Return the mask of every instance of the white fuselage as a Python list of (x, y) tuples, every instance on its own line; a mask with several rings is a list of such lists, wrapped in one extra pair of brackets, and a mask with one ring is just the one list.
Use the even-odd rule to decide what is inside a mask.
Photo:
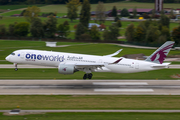
[(128, 59), (124, 58), (122, 58), (119, 62), (115, 63), (114, 62), (121, 58), (114, 57), (102, 56), (91, 55), (79, 54), (70, 53), (58, 52), (47, 51), (35, 50), (18, 50), (13, 52), (14, 54), (15, 55), (10, 55), (6, 57), (6, 60), (11, 62), (14, 63), (26, 64), (37, 65), (50, 66), (54, 67), (58, 67), (60, 63), (61, 64), (70, 64), (75, 65), (80, 63), (83, 64), (87, 65), (90, 64), (104, 64), (104, 66), (103, 67), (92, 70), (92, 72), (105, 72), (124, 73), (131, 73), (138, 72), (147, 71), (165, 68), (166, 67), (151, 67), (159, 64), (155, 63), (141, 60)]

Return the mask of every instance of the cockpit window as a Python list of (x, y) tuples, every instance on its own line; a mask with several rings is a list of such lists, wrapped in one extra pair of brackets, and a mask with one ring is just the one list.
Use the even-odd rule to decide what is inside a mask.
[(15, 53), (11, 53), (11, 55), (15, 55)]

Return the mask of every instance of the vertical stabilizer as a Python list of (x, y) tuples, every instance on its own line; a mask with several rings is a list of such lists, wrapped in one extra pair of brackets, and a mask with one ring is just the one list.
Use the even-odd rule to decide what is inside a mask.
[(145, 60), (148, 61), (156, 63), (162, 64), (169, 52), (173, 46), (174, 45), (174, 41), (168, 41), (166, 42), (158, 49)]

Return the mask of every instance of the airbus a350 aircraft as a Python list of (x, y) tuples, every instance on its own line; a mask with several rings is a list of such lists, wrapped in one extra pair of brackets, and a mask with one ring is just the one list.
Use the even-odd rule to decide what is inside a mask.
[(169, 63), (163, 63), (163, 62), (171, 49), (173, 47), (174, 43), (173, 41), (168, 41), (165, 43), (151, 55), (145, 60), (139, 60), (129, 59), (121, 57), (120, 58), (114, 57), (113, 56), (117, 55), (122, 50), (119, 50), (116, 52), (112, 54), (103, 56), (90, 55), (80, 54), (69, 53), (59, 52), (46, 51), (38, 50), (31, 50), (25, 49), (21, 50), (17, 50), (12, 53), (5, 58), (6, 60), (15, 64), (15, 69), (17, 72), (17, 64), (25, 64), (40, 65), (47, 66), (58, 67), (58, 72), (61, 74), (73, 74), (78, 71), (84, 71), (85, 73), (83, 77), (83, 79), (91, 79), (93, 75), (92, 72), (104, 72), (125, 73), (130, 73), (146, 71), (168, 68)]

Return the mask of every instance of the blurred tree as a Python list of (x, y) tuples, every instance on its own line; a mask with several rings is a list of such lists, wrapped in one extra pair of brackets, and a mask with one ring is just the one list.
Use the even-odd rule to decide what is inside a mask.
[(101, 30), (104, 29), (106, 29), (106, 26), (102, 23), (99, 27)]
[(155, 8), (154, 10), (153, 8), (151, 17), (154, 18), (155, 18), (156, 12)]
[(137, 7), (133, 8), (133, 17), (136, 18), (137, 14), (137, 9), (135, 8)]
[(0, 34), (1, 38), (2, 36), (6, 36), (7, 35), (7, 31), (5, 25), (1, 24), (0, 27)]
[(88, 28), (84, 27), (82, 23), (79, 23), (77, 26), (75, 33), (75, 39), (79, 40), (81, 35), (85, 33), (87, 29)]
[(36, 0), (27, 0), (27, 3), (30, 4), (36, 4)]
[(161, 24), (163, 25), (161, 26), (167, 26), (169, 28), (170, 23), (170, 19), (165, 15), (161, 15), (159, 22)]
[(59, 26), (57, 28), (59, 36), (59, 37), (63, 38), (67, 38), (68, 34), (69, 36), (70, 31), (70, 27), (71, 26), (67, 25), (66, 20), (63, 24), (59, 24)]
[(91, 36), (87, 33), (83, 33), (85, 34), (81, 34), (79, 37), (79, 40), (87, 41), (91, 40)]
[(92, 39), (92, 40), (96, 41), (100, 40), (100, 36), (99, 29), (95, 24), (94, 26), (92, 26), (90, 31), (90, 35)]
[(67, 20), (62, 24), (65, 25), (69, 25), (69, 22)]
[(176, 17), (174, 14), (173, 9), (171, 9), (170, 13), (170, 17), (171, 19), (175, 19)]
[(30, 30), (30, 32), (33, 37), (40, 38), (44, 37), (44, 33), (43, 24), (41, 20), (42, 19), (36, 18), (34, 18), (31, 23)]
[(43, 23), (43, 28), (45, 32), (45, 36), (49, 38), (51, 38), (55, 37), (55, 34), (57, 29), (56, 24), (57, 26), (57, 18), (51, 15), (47, 21), (45, 21), (44, 25)]
[(112, 16), (115, 17), (117, 16), (117, 11), (116, 6), (113, 6), (112, 12)]
[(29, 28), (30, 24), (27, 22), (19, 22), (21, 23), (17, 23), (14, 27), (14, 32), (16, 36), (27, 36), (27, 35), (29, 32)]
[(135, 42), (136, 41), (141, 42), (145, 42), (146, 30), (146, 28), (144, 24), (142, 23), (140, 23), (135, 30), (134, 35)]
[(121, 16), (124, 17), (128, 17), (129, 15), (129, 13), (127, 9), (125, 7), (121, 12)]
[(78, 12), (78, 8), (81, 4), (80, 0), (68, 0), (68, 2), (66, 2), (66, 6), (68, 11), (67, 16), (71, 21), (71, 22), (77, 18), (78, 17), (77, 10)]
[(105, 30), (103, 33), (103, 36), (104, 40), (117, 40), (117, 37), (120, 36), (119, 32), (119, 28), (118, 27), (114, 25), (110, 25), (109, 28), (109, 30)]
[(134, 35), (135, 29), (134, 24), (131, 23), (127, 28), (125, 34), (126, 38), (128, 42), (133, 42), (134, 40)]
[(101, 2), (99, 1), (97, 6), (96, 9), (96, 20), (98, 20), (101, 24), (101, 22), (105, 22), (106, 17), (105, 12), (105, 8), (103, 2)]
[(176, 45), (180, 45), (180, 26), (173, 28), (172, 35), (173, 40), (175, 41)]
[(119, 21), (119, 17), (117, 15), (114, 20), (115, 22)]
[(31, 6), (33, 7), (28, 7), (25, 11), (23, 15), (24, 15), (24, 16), (28, 22), (32, 22), (33, 19), (39, 16), (40, 10), (41, 9), (36, 6)]
[(8, 31), (9, 36), (15, 36), (15, 31), (14, 33), (15, 29), (15, 25), (18, 23), (14, 22), (13, 24), (9, 24)]
[(166, 26), (162, 26), (161, 33), (160, 35), (162, 36), (166, 36), (166, 41), (167, 41), (171, 40), (170, 35), (169, 28)]
[(153, 43), (157, 42), (160, 35), (160, 31), (159, 31), (157, 26), (150, 25), (147, 30), (146, 36), (145, 39), (147, 43)]
[(87, 29), (88, 27), (88, 26), (90, 19), (91, 13), (90, 12), (90, 8), (91, 10), (89, 0), (84, 0), (83, 2), (81, 11), (80, 16), (80, 21)]
[(117, 20), (116, 24), (118, 27), (122, 27), (121, 20)]

